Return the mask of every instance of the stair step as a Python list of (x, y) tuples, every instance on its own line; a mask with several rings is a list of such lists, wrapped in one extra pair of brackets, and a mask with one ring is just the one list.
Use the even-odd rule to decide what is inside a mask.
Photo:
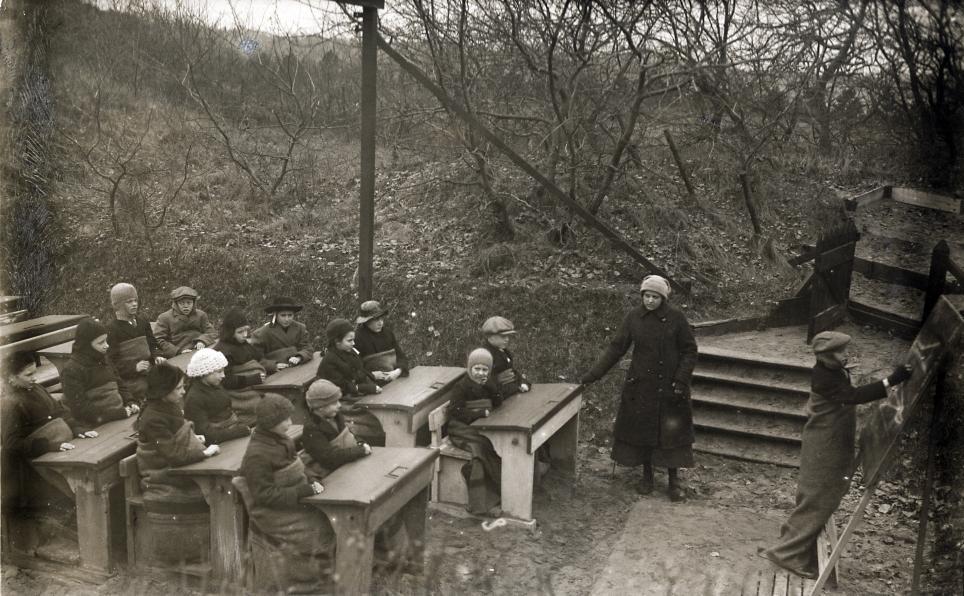
[(803, 372), (809, 374), (813, 364), (805, 361), (751, 354), (746, 352), (713, 346), (702, 346), (698, 348), (698, 362), (708, 362), (716, 360), (723, 360), (758, 366), (763, 366)]
[(788, 379), (778, 373), (772, 373), (768, 371), (752, 371), (743, 367), (727, 370), (722, 368), (718, 369), (708, 369), (699, 364), (691, 377), (696, 381), (756, 388), (805, 397), (809, 395), (809, 380), (805, 384), (796, 379)]
[(807, 398), (803, 397), (790, 396), (754, 387), (732, 386), (698, 380), (692, 386), (692, 398), (695, 408), (704, 403), (717, 407), (727, 407), (735, 410), (755, 413), (765, 416), (779, 416), (792, 418), (802, 422), (806, 420), (807, 414), (805, 409)]
[(776, 417), (767, 417), (739, 412), (726, 408), (709, 407), (705, 406), (693, 411), (693, 418), (694, 426), (698, 428), (708, 428), (739, 435), (758, 438), (765, 441), (781, 441), (799, 446), (803, 424)]
[(799, 467), (799, 449), (792, 445), (784, 443), (763, 443), (748, 437), (705, 431), (696, 434), (696, 441), (693, 446), (696, 451), (749, 461), (778, 465), (786, 467)]

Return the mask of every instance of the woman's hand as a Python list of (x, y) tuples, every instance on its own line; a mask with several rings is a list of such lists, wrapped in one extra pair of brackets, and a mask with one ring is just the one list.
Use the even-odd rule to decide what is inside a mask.
[(676, 395), (681, 397), (688, 398), (689, 396), (689, 388), (685, 384), (677, 382), (672, 382), (673, 393)]
[(895, 367), (891, 374), (887, 377), (888, 385), (894, 386), (902, 383), (911, 378), (913, 370), (912, 366), (909, 364), (906, 364)]

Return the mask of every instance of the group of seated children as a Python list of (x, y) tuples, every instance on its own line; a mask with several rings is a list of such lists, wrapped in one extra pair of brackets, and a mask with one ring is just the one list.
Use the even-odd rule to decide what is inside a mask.
[[(167, 474), (167, 470), (215, 455), (222, 441), (252, 435), (241, 471), (251, 498), (251, 517), (257, 528), (307, 555), (331, 548), (331, 530), (323, 516), (298, 504), (300, 498), (323, 490), (319, 481), (340, 465), (371, 454), (371, 445), (384, 446), (385, 435), (376, 417), (355, 404), (361, 396), (380, 392), (383, 386), (409, 373), (409, 361), (384, 319), (388, 312), (376, 301), (363, 302), (355, 322), (336, 317), (326, 327), (327, 347), (305, 399), (304, 452), (299, 455), (287, 433), (293, 406), (287, 398), (258, 390), (269, 374), (313, 360), (307, 327), (293, 318), (302, 307), (290, 298), (279, 297), (264, 309), (271, 319), (253, 332), (243, 311), (234, 307), (223, 314), (219, 338), (205, 313), (197, 308), (198, 292), (183, 286), (171, 292), (172, 308), (159, 317), (157, 336), (139, 312), (137, 291), (131, 284), (119, 283), (109, 292), (116, 318), (107, 326), (92, 318), (79, 323), (70, 359), (63, 369), (64, 406), (33, 381), (34, 355), (15, 355), (5, 361), (4, 409), (18, 413), (15, 417), (4, 416), (4, 452), (16, 449), (26, 458), (48, 451), (73, 449), (73, 439), (95, 437), (98, 425), (137, 414), (137, 458), (146, 509), (173, 513), (203, 509), (204, 501), (195, 483)], [(507, 345), (515, 331), (510, 320), (493, 316), (483, 324), (484, 346), (469, 354), (467, 374), (452, 391), (450, 433), (453, 442), (474, 455), (463, 471), (469, 487), (471, 512), (485, 514), (498, 505), (500, 460), (489, 441), (468, 424), (487, 414), (512, 394), (529, 391), (529, 383), (515, 366)], [(164, 358), (192, 352), (185, 374)], [(313, 521), (301, 527), (290, 520), (310, 514)]]

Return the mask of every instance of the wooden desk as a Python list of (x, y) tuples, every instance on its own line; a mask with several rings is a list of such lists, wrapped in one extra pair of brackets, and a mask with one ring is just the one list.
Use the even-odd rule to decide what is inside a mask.
[[(211, 555), (212, 574), (215, 580), (240, 584), (243, 570), (241, 558), (242, 554), (245, 522), (244, 509), (239, 495), (235, 494), (231, 480), (240, 473), (241, 464), (250, 439), (248, 436), (221, 443), (219, 454), (196, 463), (168, 470), (171, 475), (188, 477), (199, 486), (210, 509)], [(288, 432), (288, 436), (295, 440), (300, 439), (303, 429), (302, 425), (293, 425)]]
[(7, 312), (17, 310), (17, 306), (20, 304), (21, 296), (8, 296), (0, 296), (0, 312)]
[(334, 570), (336, 593), (355, 596), (370, 593), (375, 534), (383, 523), (400, 511), (414, 549), (413, 560), (420, 564), (424, 545), (425, 522), (429, 488), (438, 451), (425, 448), (376, 448), (371, 455), (342, 466), (323, 480), (325, 491), (318, 495), (307, 497), (302, 501), (320, 508), (328, 518), (335, 532), (337, 541)]
[[(63, 368), (71, 356), (74, 341), (73, 340), (37, 351), (38, 354), (44, 357), (54, 364), (60, 374), (63, 375)], [(187, 352), (165, 360), (185, 372), (194, 352)]]
[(45, 316), (0, 326), (0, 343), (11, 343), (57, 330), (74, 325), (87, 315), (48, 315)]
[(400, 377), (382, 388), (382, 393), (363, 397), (355, 403), (368, 410), (379, 420), (385, 433), (387, 447), (414, 447), (416, 443), (416, 431), (427, 423), (428, 414), (446, 400), (449, 390), (465, 373), (465, 369), (458, 367), (428, 366), (417, 366), (411, 369), (409, 377)]
[(39, 474), (69, 496), (74, 497), (76, 504), (79, 551), (82, 567), (98, 574), (109, 575), (111, 571), (113, 543), (114, 537), (111, 531), (111, 490), (120, 483), (118, 461), (136, 451), (136, 441), (133, 428), (135, 417), (129, 417), (122, 420), (112, 421), (97, 428), (98, 437), (91, 439), (74, 439), (75, 449), (70, 451), (48, 453), (34, 459), (30, 462)]
[(171, 364), (175, 366), (181, 370), (181, 371), (186, 373), (188, 365), (194, 353), (193, 351), (191, 352), (179, 354), (171, 358), (166, 359), (166, 362)]
[(315, 352), (311, 360), (293, 367), (289, 367), (268, 376), (264, 383), (253, 387), (256, 391), (264, 393), (275, 393), (285, 396), (295, 405), (295, 412), (292, 417), (294, 422), (302, 424), (306, 421), (307, 410), (304, 400), (305, 391), (315, 379), (318, 365), (321, 357), (319, 352)]
[(562, 468), (575, 475), (579, 417), (582, 400), (582, 386), (567, 384), (534, 384), (529, 392), (517, 394), (507, 400), (488, 417), (476, 420), (471, 424), (491, 441), (496, 451), (502, 459), (501, 509), (512, 516), (525, 520), (532, 519), (532, 501), (536, 450), (551, 439), (551, 455), (555, 466), (557, 459)]

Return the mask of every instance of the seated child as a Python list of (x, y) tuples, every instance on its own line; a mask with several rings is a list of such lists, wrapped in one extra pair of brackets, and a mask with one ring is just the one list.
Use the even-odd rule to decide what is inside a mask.
[(176, 288), (171, 294), (172, 308), (157, 317), (158, 330), (156, 338), (161, 354), (168, 359), (182, 353), (198, 350), (213, 345), (217, 339), (216, 331), (205, 312), (195, 307), (200, 295), (193, 289), (186, 286)]
[(208, 445), (221, 443), (225, 441), (249, 435), (249, 428), (239, 420), (232, 408), (231, 395), (220, 385), (225, 376), (224, 370), (228, 364), (226, 358), (222, 353), (210, 348), (202, 348), (193, 354), (187, 368), (186, 374), (190, 381), (186, 396), (184, 409), (185, 417), (193, 423), (195, 432), (204, 437)]
[(294, 319), (296, 312), (302, 310), (302, 306), (289, 297), (276, 297), (264, 311), (272, 317), (270, 321), (253, 332), (252, 342), (260, 344), (264, 352), (264, 360), (268, 374), (312, 360), (313, 350), (306, 326)]
[(325, 489), (318, 481), (309, 481), (293, 440), (286, 433), (292, 423), (291, 418), (293, 407), (289, 400), (280, 395), (267, 393), (256, 407), (257, 422), (241, 464), (240, 475), (244, 480), (241, 491), (248, 508), (250, 521), (259, 531), (278, 542), (286, 552), (307, 557), (310, 564), (288, 565), (291, 582), (316, 582), (322, 573), (322, 563), (334, 548), (334, 533), (325, 515), (315, 508), (300, 502), (303, 497), (321, 493)]
[(179, 478), (169, 474), (167, 470), (200, 461), (219, 452), (218, 445), (204, 446), (204, 438), (195, 434), (192, 423), (185, 419), (182, 407), (184, 392), (184, 374), (176, 367), (165, 362), (151, 368), (147, 375), (148, 387), (145, 406), (135, 424), (135, 428), (138, 432), (136, 455), (140, 475), (145, 510), (163, 513), (206, 512), (207, 506), (199, 487), (189, 478)]
[(468, 487), (468, 498), (467, 511), (477, 515), (486, 515), (499, 504), (501, 492), (501, 460), (490, 441), (470, 425), (476, 419), (485, 417), (502, 404), (503, 397), (490, 375), (492, 360), (491, 354), (485, 348), (477, 348), (470, 353), (467, 360), (467, 374), (455, 384), (450, 395), (449, 418), (447, 433), (452, 444), (471, 453), (473, 458), (464, 465), (461, 471)]
[(234, 308), (225, 313), (220, 330), (220, 338), (214, 349), (222, 353), (225, 357), (228, 363), (222, 385), (231, 397), (233, 409), (242, 423), (253, 427), (256, 419), (254, 409), (261, 397), (260, 393), (254, 390), (253, 386), (263, 383), (266, 378), (266, 370), (260, 347), (252, 344), (249, 340), (250, 327), (244, 314), (240, 309)]
[(359, 439), (371, 445), (384, 446), (384, 433), (378, 420), (369, 412), (354, 404), (362, 396), (382, 392), (371, 373), (365, 369), (354, 347), (355, 330), (352, 324), (346, 319), (337, 318), (331, 321), (326, 328), (328, 345), (317, 371), (317, 378), (329, 380), (341, 390), (343, 407), (341, 412), (352, 431)]
[(81, 321), (77, 328), (70, 358), (63, 368), (62, 381), (64, 400), (75, 420), (87, 431), (112, 420), (122, 419), (138, 412), (139, 408), (125, 386), (121, 385), (113, 368), (106, 358), (108, 329), (96, 319), (88, 318)]
[(139, 404), (144, 400), (146, 393), (146, 373), (153, 364), (165, 361), (158, 351), (158, 347), (149, 322), (146, 318), (137, 318), (139, 307), (137, 292), (133, 285), (118, 282), (110, 291), (111, 302), (115, 312), (115, 318), (108, 327), (108, 359), (117, 371), (119, 385), (124, 388), (134, 402)]
[(360, 308), (360, 314), (356, 319), (356, 327), (355, 345), (366, 369), (371, 371), (378, 383), (384, 385), (402, 376), (409, 376), (409, 361), (399, 344), (391, 328), (385, 324), (385, 316), (389, 311), (382, 309), (377, 301), (371, 300), (363, 303)]
[(340, 406), (341, 390), (328, 380), (321, 379), (313, 382), (307, 391), (305, 397), (309, 414), (305, 422), (302, 440), (304, 451), (302, 456), (310, 477), (321, 479), (342, 465), (371, 454), (371, 448), (368, 444), (358, 441), (346, 423), (344, 416), (339, 413)]
[(493, 360), (491, 374), (504, 397), (508, 398), (517, 393), (529, 391), (530, 385), (522, 373), (515, 367), (512, 355), (507, 348), (509, 344), (511, 335), (516, 333), (512, 322), (502, 317), (494, 316), (486, 320), (481, 328), (485, 341), (483, 346), (491, 355)]

